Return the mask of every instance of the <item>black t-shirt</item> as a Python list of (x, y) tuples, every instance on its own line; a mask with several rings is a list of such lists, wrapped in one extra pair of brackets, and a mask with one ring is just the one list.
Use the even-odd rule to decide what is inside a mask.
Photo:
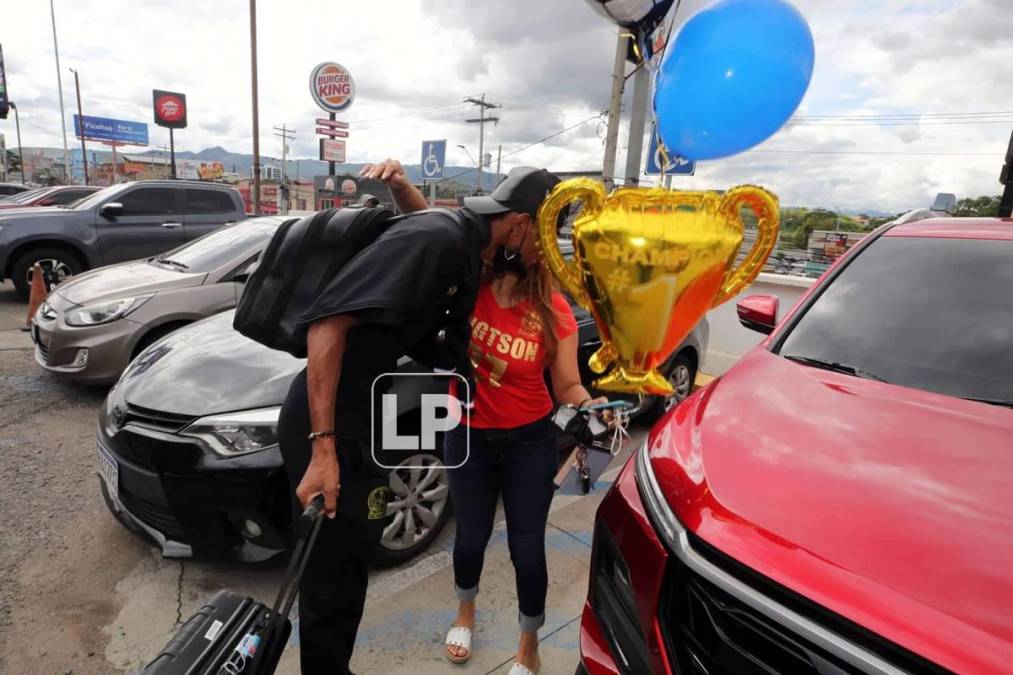
[[(481, 273), (480, 251), (489, 243), (490, 229), (484, 218), (466, 209), (459, 210), (460, 222), (444, 214), (429, 211), (409, 215), (391, 225), (381, 236), (351, 259), (334, 277), (302, 319), (307, 322), (338, 314), (355, 315), (361, 322), (349, 332), (337, 397), (336, 432), (346, 438), (369, 439), (372, 382), (379, 374), (396, 371), (398, 358), (405, 354), (433, 356), (429, 365), (465, 367), (469, 320)], [(432, 344), (438, 332), (441, 349), (435, 349)]]

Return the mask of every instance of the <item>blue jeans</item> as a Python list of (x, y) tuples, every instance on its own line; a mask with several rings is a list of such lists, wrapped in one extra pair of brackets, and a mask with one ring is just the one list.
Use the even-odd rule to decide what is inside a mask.
[[(450, 467), (464, 462), (463, 466), (449, 471), (449, 487), (455, 510), (457, 526), (453, 558), (457, 595), (460, 600), (473, 600), (477, 594), (486, 548), (493, 529), (498, 498), (502, 494), (505, 509), (509, 550), (515, 571), (521, 631), (535, 631), (543, 625), (548, 580), (545, 547), (545, 534), (549, 509), (555, 488), (553, 481), (558, 469), (556, 428), (549, 417), (512, 429), (468, 429), (462, 426), (445, 435), (445, 461)], [(470, 432), (470, 453), (466, 462), (466, 436)]]

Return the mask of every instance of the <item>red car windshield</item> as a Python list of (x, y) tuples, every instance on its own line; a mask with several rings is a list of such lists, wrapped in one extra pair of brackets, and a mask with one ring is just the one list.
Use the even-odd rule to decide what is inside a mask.
[(957, 397), (1013, 406), (1013, 241), (930, 238), (882, 237), (852, 259), (790, 330), (774, 351), (801, 363)]

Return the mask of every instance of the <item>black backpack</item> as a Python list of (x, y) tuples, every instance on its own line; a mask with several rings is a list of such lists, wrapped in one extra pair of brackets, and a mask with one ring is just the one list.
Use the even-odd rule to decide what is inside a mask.
[(299, 358), (305, 358), (308, 325), (299, 321), (302, 315), (311, 307), (324, 287), (350, 259), (380, 236), (394, 220), (393, 213), (383, 207), (365, 208), (327, 209), (310, 216), (284, 222), (275, 233), (259, 260), (259, 264), (246, 283), (235, 313), (234, 328), (243, 335), (265, 346), (287, 352)]
[[(407, 216), (397, 216), (383, 207), (323, 210), (311, 216), (284, 222), (275, 233), (246, 284), (236, 310), (233, 326), (241, 334), (265, 346), (286, 352), (298, 358), (306, 358), (309, 325), (304, 319), (332, 278), (357, 254), (375, 241), (393, 224)], [(447, 340), (447, 332), (438, 326), (435, 340), (423, 340), (410, 351), (429, 365), (448, 367), (449, 354), (463, 348), (454, 330)], [(440, 213), (461, 224), (461, 216), (453, 210), (439, 208), (427, 210)], [(457, 302), (466, 303), (463, 292)], [(470, 304), (461, 311), (470, 312)]]

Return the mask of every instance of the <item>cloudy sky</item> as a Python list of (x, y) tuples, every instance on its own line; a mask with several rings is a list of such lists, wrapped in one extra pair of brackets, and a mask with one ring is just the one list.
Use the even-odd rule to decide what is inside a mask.
[[(368, 161), (389, 156), (417, 164), (421, 139), (448, 138), (450, 164), (471, 164), (460, 143), (477, 156), (477, 127), (462, 122), (476, 112), (461, 100), (480, 94), (501, 105), (499, 126), (487, 128), (487, 150), (503, 145), (503, 170), (520, 163), (562, 170), (601, 168), (605, 128), (596, 115), (607, 106), (616, 30), (579, 0), (408, 0), (345, 2), (260, 0), (258, 4), (261, 153), (280, 156), (280, 143), (270, 128), (284, 123), (298, 130), (293, 152), (302, 158), (316, 155), (313, 118), (320, 114), (308, 94), (309, 71), (318, 62), (336, 59), (351, 70), (357, 82), (357, 101), (343, 117), (352, 123), (348, 161)], [(676, 180), (676, 188), (714, 188), (749, 182), (770, 186), (788, 204), (894, 211), (928, 205), (937, 191), (955, 192), (960, 197), (999, 193), (997, 177), (1013, 121), (1013, 9), (1006, 0), (794, 0), (812, 26), (817, 50), (816, 75), (795, 121), (754, 151), (699, 166), (696, 177)], [(75, 108), (72, 67), (79, 70), (86, 114), (149, 122), (152, 144), (167, 145), (169, 131), (151, 125), (151, 88), (186, 92), (189, 105), (189, 128), (176, 134), (178, 149), (196, 150), (217, 144), (236, 152), (251, 152), (248, 2), (240, 0), (154, 2), (150, 0), (54, 0), (68, 125)], [(49, 7), (45, 0), (2, 0), (0, 17), (9, 91), (21, 111), (23, 143), (27, 146), (60, 146), (60, 119)], [(708, 1), (685, 0), (678, 15), (684, 20)], [(14, 145), (13, 114), (0, 128)], [(527, 146), (567, 127), (576, 127), (543, 143)], [(625, 129), (620, 146), (620, 167), (625, 166)]]

